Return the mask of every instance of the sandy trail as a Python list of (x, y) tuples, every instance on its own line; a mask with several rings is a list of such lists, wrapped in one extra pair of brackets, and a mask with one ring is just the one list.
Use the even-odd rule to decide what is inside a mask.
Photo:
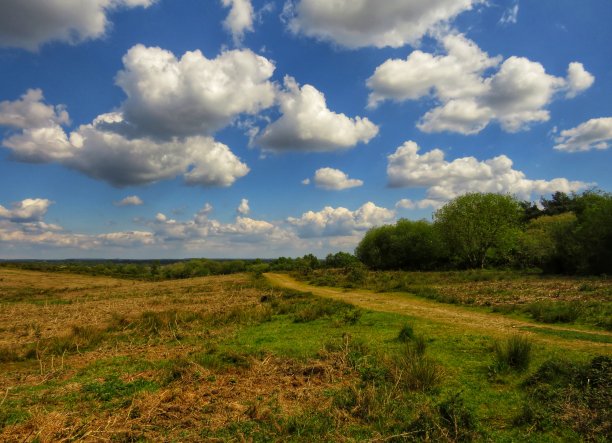
[(612, 342), (612, 334), (604, 331), (591, 331), (563, 326), (546, 325), (510, 318), (499, 314), (482, 312), (469, 308), (435, 302), (404, 293), (377, 293), (366, 290), (348, 290), (337, 288), (312, 286), (294, 279), (286, 274), (269, 273), (265, 275), (272, 284), (283, 287), (308, 292), (318, 296), (344, 301), (369, 310), (402, 314), (421, 318), (444, 325), (448, 329), (459, 331), (473, 331), (496, 337), (501, 337), (516, 333), (529, 334), (533, 339), (541, 342), (569, 348), (608, 354), (612, 352), (612, 344), (546, 334), (546, 331), (570, 332), (609, 338)]

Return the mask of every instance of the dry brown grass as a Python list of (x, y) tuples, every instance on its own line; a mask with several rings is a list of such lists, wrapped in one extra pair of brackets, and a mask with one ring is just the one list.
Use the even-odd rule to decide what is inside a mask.
[[(273, 429), (279, 428), (281, 418), (308, 410), (324, 410), (330, 401), (323, 393), (348, 376), (335, 357), (329, 355), (315, 361), (297, 361), (270, 356), (247, 357), (249, 365), (210, 370), (196, 362), (195, 354), (214, 345), (216, 339), (228, 337), (240, 322), (266, 317), (268, 308), (261, 303), (262, 295), (274, 296), (274, 290), (254, 289), (245, 275), (221, 276), (152, 283), (97, 277), (9, 270), (0, 270), (0, 349), (12, 350), (18, 357), (0, 364), (0, 414), (11, 414), (11, 405), (18, 404), (29, 416), (0, 429), (0, 441), (108, 441), (112, 439), (119, 441), (202, 441), (204, 431), (211, 432), (248, 419), (266, 423)], [(109, 378), (101, 376), (86, 380), (82, 373), (96, 364), (118, 358), (146, 362), (149, 366), (134, 372), (119, 370), (119, 383), (151, 382), (157, 389), (141, 391), (115, 403), (84, 395), (88, 383), (104, 383)], [(64, 353), (53, 351), (58, 342), (70, 345)]]

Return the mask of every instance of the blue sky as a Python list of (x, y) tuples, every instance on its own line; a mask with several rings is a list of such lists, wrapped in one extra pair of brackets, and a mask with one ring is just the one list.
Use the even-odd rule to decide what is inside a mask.
[(181, 0), (9, 0), (0, 7), (0, 258), (95, 258), (272, 257), (353, 250), (367, 229), (402, 218), (430, 219), (435, 209), (464, 192), (482, 191), (509, 193), (533, 202), (556, 191), (577, 192), (594, 187), (611, 191), (612, 97), (612, 3), (607, 0), (482, 1), (478, 0)]

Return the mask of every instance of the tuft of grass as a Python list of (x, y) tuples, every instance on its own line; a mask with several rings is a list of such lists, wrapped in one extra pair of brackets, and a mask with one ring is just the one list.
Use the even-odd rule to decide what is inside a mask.
[(399, 332), (397, 338), (397, 340), (403, 343), (405, 343), (413, 339), (414, 337), (414, 332), (413, 328), (411, 324), (406, 323), (402, 327)]
[(532, 343), (526, 338), (519, 335), (510, 336), (503, 344), (498, 341), (494, 342), (495, 362), (495, 366), (497, 370), (508, 370), (525, 371), (529, 366), (532, 355)]
[(389, 367), (390, 372), (397, 386), (400, 386), (410, 391), (417, 391), (426, 392), (431, 390), (439, 385), (443, 378), (443, 369), (438, 363), (423, 353), (419, 353), (414, 346), (405, 346), (400, 354), (394, 358), (390, 360)]

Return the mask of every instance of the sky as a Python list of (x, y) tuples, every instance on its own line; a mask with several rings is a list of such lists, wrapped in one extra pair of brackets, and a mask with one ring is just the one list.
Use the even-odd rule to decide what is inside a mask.
[(536, 202), (554, 192), (611, 191), (612, 99), (612, 2), (605, 0), (58, 0), (2, 0), (0, 10), (0, 258), (268, 258), (352, 251), (368, 229), (403, 218), (431, 220), (436, 209), (465, 192), (499, 192)]

